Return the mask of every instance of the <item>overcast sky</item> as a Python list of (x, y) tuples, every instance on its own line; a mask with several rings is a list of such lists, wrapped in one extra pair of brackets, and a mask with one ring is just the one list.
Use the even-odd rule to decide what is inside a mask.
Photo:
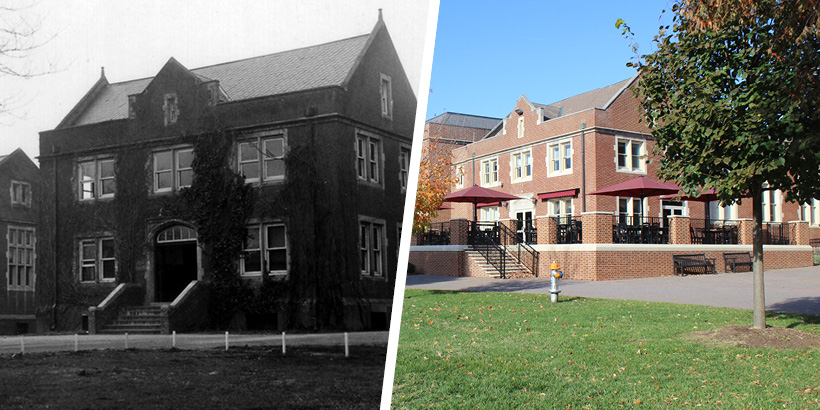
[(11, 112), (0, 116), (0, 156), (20, 147), (32, 158), (39, 155), (38, 132), (53, 129), (99, 78), (102, 66), (110, 83), (154, 76), (172, 56), (189, 69), (323, 43), (369, 33), (377, 22), (378, 9), (382, 7), (385, 22), (414, 90), (418, 92), (429, 1), (361, 0), (330, 1), (310, 0), (275, 0), (259, 1), (237, 0), (144, 1), (122, 0), (30, 0), (33, 6), (23, 11), (25, 18), (42, 23), (37, 37), (45, 45), (32, 52), (29, 61), (34, 71), (51, 65), (56, 68), (53, 73), (28, 79), (0, 77), (0, 98)]
[(623, 19), (633, 28), (641, 55), (652, 52), (651, 39), (658, 31), (661, 22), (670, 23), (671, 2), (664, 0), (613, 1), (609, 0), (562, 1), (552, 0), (523, 0), (511, 2), (472, 0), (467, 8), (463, 2), (442, 0), (440, 4), (429, 96), (426, 119), (447, 111), (502, 118), (511, 111), (521, 94), (525, 94), (532, 102), (547, 104), (632, 77), (636, 69), (624, 66), (633, 56), (629, 42), (614, 25), (617, 19)]

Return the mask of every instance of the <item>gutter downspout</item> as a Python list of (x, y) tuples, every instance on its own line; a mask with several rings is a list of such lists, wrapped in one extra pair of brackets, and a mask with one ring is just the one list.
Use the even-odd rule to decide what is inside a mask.
[[(59, 229), (58, 218), (59, 214), (58, 210), (59, 204), (58, 198), (57, 177), (57, 167), (58, 161), (55, 156), (53, 159), (53, 175), (54, 203), (54, 231), (52, 241), (53, 250), (52, 255), (53, 282), (54, 286), (52, 309), (52, 323), (51, 330), (54, 331), (57, 327), (57, 316), (58, 294), (58, 270), (57, 266), (59, 245), (58, 247), (58, 233)], [(56, 153), (56, 147), (52, 146), (52, 154)]]
[(585, 160), (586, 153), (585, 146), (585, 133), (586, 123), (582, 123), (579, 125), (581, 132), (581, 151), (582, 156), (581, 161), (582, 182), (581, 186), (582, 206), (582, 212), (587, 212), (586, 201), (586, 176), (585, 169), (586, 171)]

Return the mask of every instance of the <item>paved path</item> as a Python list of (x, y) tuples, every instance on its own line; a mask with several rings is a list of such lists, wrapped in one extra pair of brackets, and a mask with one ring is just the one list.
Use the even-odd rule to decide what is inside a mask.
[[(126, 335), (53, 335), (51, 336), (12, 336), (0, 337), (0, 354), (20, 353), (23, 348), (26, 353), (53, 351), (74, 351), (76, 338), (78, 350), (105, 349), (125, 349)], [(337, 346), (344, 350), (344, 333), (326, 333), (324, 334), (286, 334), (285, 347), (298, 346)], [(205, 349), (225, 347), (225, 333), (198, 334), (176, 334), (176, 347), (182, 349)], [(250, 346), (282, 347), (282, 333), (277, 334), (229, 334), (229, 347)], [(173, 340), (171, 335), (128, 335), (128, 348), (153, 349), (172, 347)], [(349, 346), (378, 345), (386, 345), (388, 341), (388, 331), (378, 332), (353, 332), (348, 334)]]
[[(752, 309), (752, 295), (753, 279), (751, 272), (710, 275), (697, 275), (594, 282), (573, 280), (559, 280), (562, 297), (570, 296), (667, 302), (747, 309)], [(820, 315), (820, 266), (812, 267), (765, 271), (766, 309), (774, 311)], [(550, 280), (546, 278), (512, 279), (508, 280), (428, 275), (408, 275), (407, 288), (449, 290), (548, 293)]]

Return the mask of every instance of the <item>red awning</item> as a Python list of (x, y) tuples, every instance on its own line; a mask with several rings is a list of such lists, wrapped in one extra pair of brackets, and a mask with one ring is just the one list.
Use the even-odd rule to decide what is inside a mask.
[(489, 203), (477, 203), (476, 206), (477, 207), (496, 206), (500, 206), (500, 202), (493, 202)]
[(575, 189), (565, 190), (546, 193), (538, 194), (538, 198), (542, 200), (563, 197), (576, 196), (578, 192), (578, 188)]

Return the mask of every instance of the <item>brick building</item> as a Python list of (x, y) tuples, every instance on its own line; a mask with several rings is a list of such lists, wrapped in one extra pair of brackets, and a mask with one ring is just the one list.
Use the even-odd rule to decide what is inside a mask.
[[(593, 191), (642, 176), (655, 177), (657, 164), (651, 160), (654, 144), (651, 132), (640, 120), (640, 108), (630, 88), (636, 79), (632, 78), (550, 104), (537, 104), (522, 95), (509, 114), (480, 140), (454, 149), (452, 155), (457, 174), (463, 174), (454, 190), (469, 187), (474, 179), (478, 185), (518, 196), (523, 199), (499, 203), (479, 204), (478, 220), (487, 223), (504, 225), (531, 244), (540, 255), (541, 272), (553, 259), (567, 265), (568, 277), (582, 279), (607, 279), (672, 274), (671, 254), (709, 251), (708, 255), (722, 261), (720, 251), (751, 250), (751, 200), (724, 208), (713, 202), (664, 200), (659, 197), (638, 198), (589, 195)], [(767, 191), (764, 200), (764, 217), (771, 242), (791, 245), (766, 246), (766, 268), (811, 265), (809, 238), (820, 238), (820, 210), (817, 202), (802, 206), (784, 202), (780, 191)], [(658, 239), (618, 237), (618, 224), (638, 225), (642, 223), (658, 225)], [(473, 259), (454, 254), (434, 258), (448, 258), (459, 266), (448, 270), (464, 274), (485, 274), (470, 267)], [(450, 203), (449, 219), (454, 220), (472, 220), (472, 204)], [(415, 248), (411, 260), (425, 268), (428, 264), (419, 252), (426, 248)], [(672, 219), (683, 221), (673, 231)], [(711, 230), (719, 230), (721, 235), (716, 241)]]
[(26, 333), (34, 330), (36, 307), (35, 301), (36, 267), (37, 261), (35, 254), (37, 247), (36, 240), (39, 204), (33, 197), (39, 194), (40, 187), (38, 168), (20, 148), (9, 154), (0, 156), (0, 250), (0, 269), (3, 273), (4, 282), (0, 287), (0, 334)]
[[(55, 129), (40, 133), (44, 209), (38, 234), (40, 324), (47, 329), (138, 332), (139, 322), (128, 318), (145, 317), (145, 331), (167, 331), (212, 325), (207, 314), (215, 302), (226, 303), (222, 293), (214, 293), (214, 258), (220, 235), (210, 242), (202, 240), (201, 224), (224, 218), (228, 225), (235, 214), (216, 205), (220, 189), (204, 192), (196, 190), (205, 181), (220, 181), (227, 189), (237, 177), (250, 187), (250, 216), (238, 224), (245, 236), (241, 251), (225, 256), (255, 302), (237, 301), (243, 306), (231, 315), (231, 327), (315, 327), (386, 328), (391, 306), (416, 100), (381, 16), (369, 34), (304, 48), (189, 70), (172, 58), (153, 77), (109, 84), (104, 74)], [(225, 145), (209, 169), (200, 153), (219, 144)], [(201, 220), (202, 208), (216, 216)]]

